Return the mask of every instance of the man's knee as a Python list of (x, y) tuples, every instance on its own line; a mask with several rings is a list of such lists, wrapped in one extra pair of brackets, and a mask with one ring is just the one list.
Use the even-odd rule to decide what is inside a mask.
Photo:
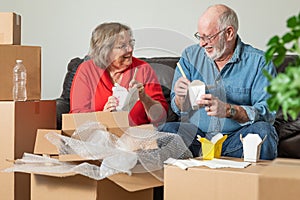
[(275, 139), (277, 138), (277, 134), (274, 127), (269, 123), (262, 121), (258, 121), (260, 122), (255, 122), (254, 124), (250, 125), (248, 133), (252, 133), (259, 134), (259, 135), (263, 140), (266, 136), (267, 138), (265, 139), (270, 139), (267, 137), (271, 137), (270, 140), (271, 138)]

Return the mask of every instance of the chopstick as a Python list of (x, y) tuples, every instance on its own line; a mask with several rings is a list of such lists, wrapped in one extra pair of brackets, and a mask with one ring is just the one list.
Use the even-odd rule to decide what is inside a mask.
[(138, 69), (136, 66), (132, 79), (133, 82), (135, 80)]
[(187, 78), (182, 68), (182, 67), (179, 62), (177, 62), (177, 66), (179, 69), (181, 73), (184, 78)]

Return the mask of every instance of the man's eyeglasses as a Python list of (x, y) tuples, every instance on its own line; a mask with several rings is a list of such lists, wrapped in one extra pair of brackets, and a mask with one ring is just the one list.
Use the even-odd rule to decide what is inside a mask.
[(227, 29), (225, 28), (221, 30), (215, 34), (210, 36), (200, 36), (200, 35), (197, 31), (194, 35), (194, 37), (200, 41), (204, 42), (208, 42), (211, 43), (214, 39), (215, 37)]
[(135, 43), (135, 39), (131, 39), (128, 44), (125, 44), (125, 43), (121, 45), (113, 47), (115, 48), (113, 49), (115, 49), (124, 50), (122, 51), (128, 50), (126, 49), (130, 46), (132, 49), (134, 47)]

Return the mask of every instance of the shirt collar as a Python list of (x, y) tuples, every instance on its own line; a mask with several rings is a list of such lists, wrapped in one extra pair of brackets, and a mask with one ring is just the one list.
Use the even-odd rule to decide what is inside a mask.
[(240, 59), (242, 52), (243, 43), (242, 43), (240, 38), (238, 34), (237, 37), (236, 41), (237, 39), (236, 45), (236, 49), (235, 47), (234, 53), (230, 60), (230, 62), (238, 62)]

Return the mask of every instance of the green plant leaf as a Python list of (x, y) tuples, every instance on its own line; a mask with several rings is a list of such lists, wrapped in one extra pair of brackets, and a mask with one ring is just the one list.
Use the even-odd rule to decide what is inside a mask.
[(277, 36), (274, 36), (268, 41), (267, 46), (274, 45), (278, 44), (280, 39), (279, 36), (275, 35)]
[(267, 70), (263, 69), (263, 72), (264, 76), (269, 80), (267, 81), (271, 81), (273, 78), (273, 76), (269, 74), (269, 72)]
[(289, 33), (286, 33), (282, 38), (282, 39), (284, 43), (288, 43), (292, 41), (293, 39), (294, 41), (294, 37), (295, 38), (293, 34)]
[(278, 73), (276, 77), (272, 77), (267, 71), (263, 71), (264, 76), (268, 79), (269, 85), (265, 89), (268, 93), (270, 97), (268, 98), (267, 103), (271, 111), (275, 111), (281, 108), (285, 119), (287, 120), (289, 115), (292, 119), (296, 119), (300, 112), (300, 48), (299, 44), (300, 32), (300, 11), (299, 14), (291, 17), (286, 21), (289, 31), (285, 33), (282, 37), (275, 35), (269, 40), (267, 44), (268, 48), (265, 54), (266, 61), (269, 62), (272, 60), (275, 66), (280, 66), (285, 60), (286, 56), (289, 52), (297, 55), (295, 60), (289, 62), (284, 72)]
[(278, 51), (276, 51), (278, 54), (273, 60), (275, 66), (277, 66), (277, 67), (281, 64), (282, 64), (285, 58), (285, 56), (287, 49), (286, 51), (285, 47), (282, 46), (276, 49)]
[(287, 27), (289, 28), (293, 28), (297, 26), (297, 20), (296, 16), (294, 16), (290, 17), (287, 21)]
[(276, 47), (272, 46), (265, 52), (265, 54), (266, 62), (269, 63), (273, 58), (273, 56), (276, 51)]

